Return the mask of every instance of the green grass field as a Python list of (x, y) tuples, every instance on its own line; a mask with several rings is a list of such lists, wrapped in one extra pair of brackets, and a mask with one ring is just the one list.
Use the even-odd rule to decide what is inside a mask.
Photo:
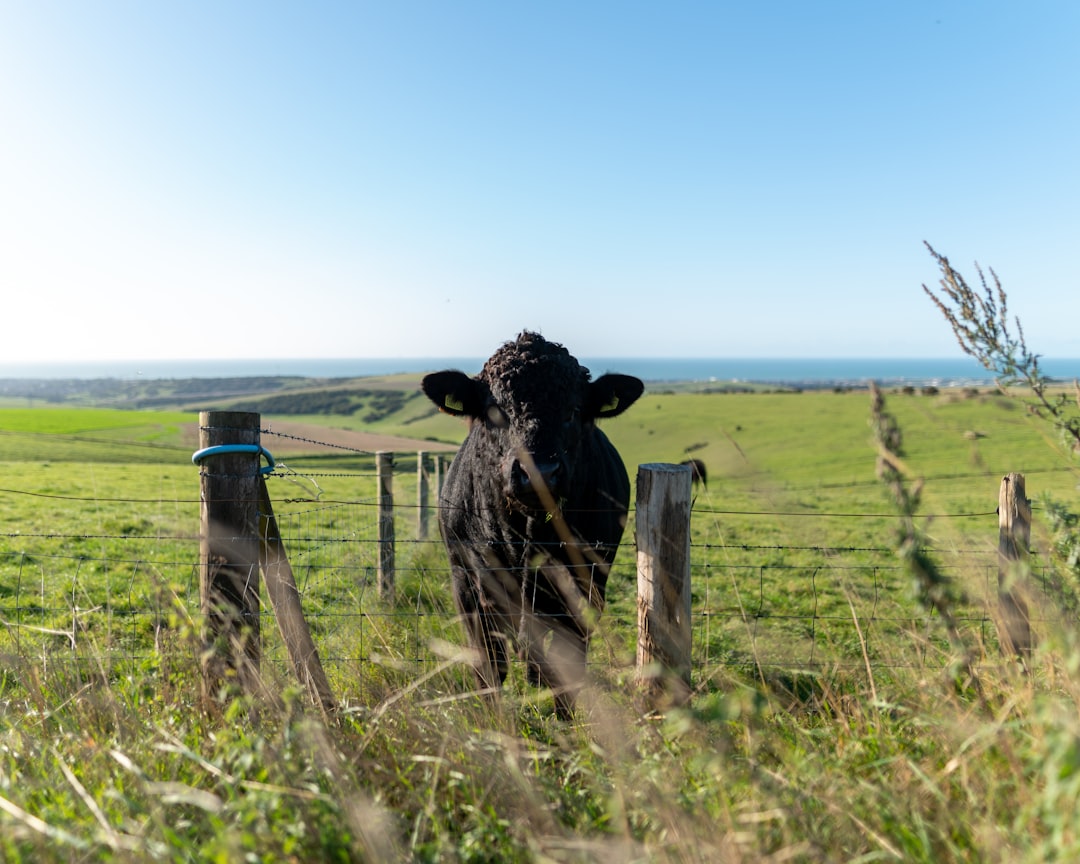
[[(936, 613), (920, 604), (896, 551), (897, 512), (876, 475), (866, 392), (749, 393), (648, 392), (627, 414), (603, 425), (629, 466), (699, 457), (709, 465), (709, 488), (697, 491), (692, 522), (695, 692), (689, 708), (649, 714), (635, 687), (636, 580), (631, 522), (591, 654), (593, 682), (574, 725), (553, 720), (550, 695), (531, 689), (516, 668), (501, 701), (491, 703), (472, 696), (440, 543), (415, 540), (415, 452), (399, 456), (395, 480), (398, 592), (392, 606), (374, 592), (374, 474), (370, 458), (311, 446), (268, 481), (313, 633), (342, 711), (329, 725), (306, 705), (267, 612), (263, 622), (265, 696), (199, 697), (198, 470), (190, 461), (197, 416), (191, 411), (47, 407), (0, 409), (0, 852), (2, 860), (837, 861), (1065, 861), (1080, 852), (1075, 814), (1080, 788), (1077, 634), (1045, 519), (1044, 495), (1071, 505), (1076, 499), (1077, 461), (1018, 402), (989, 393), (886, 394), (903, 433), (910, 481), (924, 480), (920, 524), (933, 557), (955, 581), (956, 607), (979, 680), (964, 679)], [(1033, 619), (1041, 642), (1028, 675), (999, 654), (995, 627), (997, 500), (1001, 476), (1023, 472), (1034, 507)], [(288, 418), (444, 441), (459, 441), (465, 428), (411, 398), (373, 424), (360, 424), (368, 395), (355, 415)]]

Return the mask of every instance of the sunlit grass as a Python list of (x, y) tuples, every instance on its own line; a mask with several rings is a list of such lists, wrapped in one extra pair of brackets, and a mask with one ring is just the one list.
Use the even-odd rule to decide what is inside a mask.
[[(415, 473), (408, 464), (395, 480), (399, 569), (394, 604), (379, 598), (373, 581), (373, 473), (361, 456), (291, 462), (299, 476), (270, 479), (272, 493), (308, 618), (341, 711), (329, 724), (310, 708), (291, 671), (265, 602), (262, 674), (272, 698), (202, 699), (197, 580), (198, 473), (183, 448), (148, 465), (125, 462), (125, 442), (93, 443), (99, 458), (66, 463), (49, 457), (53, 439), (37, 437), (37, 451), (0, 465), (0, 608), (0, 858), (5, 860), (730, 861), (1066, 861), (1080, 853), (1074, 814), (1080, 801), (1080, 651), (1074, 619), (1039, 590), (1031, 595), (1040, 644), (1027, 674), (999, 652), (995, 631), (997, 488), (1006, 471), (1028, 472), (1029, 493), (1074, 494), (1072, 465), (1027, 417), (992, 397), (888, 395), (904, 434), (908, 465), (926, 479), (923, 508), (929, 546), (961, 594), (962, 637), (976, 659), (981, 695), (955, 675), (955, 655), (935, 615), (921, 608), (895, 553), (897, 513), (874, 475), (867, 394), (653, 395), (605, 428), (630, 464), (681, 459), (691, 444), (710, 467), (709, 489), (698, 489), (693, 522), (695, 692), (688, 709), (653, 714), (636, 689), (633, 651), (636, 605), (631, 522), (590, 657), (590, 682), (573, 725), (554, 720), (550, 695), (529, 686), (517, 665), (500, 699), (478, 698), (450, 601), (446, 560), (436, 539), (415, 543)], [(1047, 548), (1037, 510), (1034, 544)]]

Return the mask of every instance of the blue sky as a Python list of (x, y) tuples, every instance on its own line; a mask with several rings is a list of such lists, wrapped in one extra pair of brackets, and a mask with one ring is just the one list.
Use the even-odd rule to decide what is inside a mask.
[(1080, 3), (956, 0), (662, 3), (615, 2), (141, 3), (0, 0), (0, 278), (4, 299), (0, 361), (278, 357), (483, 356), (524, 328), (538, 329), (582, 356), (851, 357), (956, 356), (960, 348), (920, 288), (939, 276), (921, 241), (928, 240), (973, 279), (975, 261), (998, 272), (1033, 350), (1050, 357), (1080, 357)]

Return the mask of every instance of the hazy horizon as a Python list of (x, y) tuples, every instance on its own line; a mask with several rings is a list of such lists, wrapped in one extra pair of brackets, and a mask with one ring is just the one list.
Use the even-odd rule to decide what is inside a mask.
[[(611, 357), (578, 357), (594, 376), (610, 371), (637, 375), (647, 380), (846, 381), (868, 380), (955, 381), (989, 381), (994, 377), (970, 357), (907, 358), (887, 357), (788, 358), (744, 357)], [(478, 372), (486, 358), (478, 357), (277, 358), (174, 360), (6, 364), (0, 363), (0, 379), (98, 379), (145, 380), (199, 378), (262, 377), (353, 378), (398, 374), (413, 374), (445, 368), (459, 368), (471, 374)], [(1043, 358), (1039, 358), (1043, 373), (1051, 377), (1072, 378), (1080, 376), (1080, 358)]]

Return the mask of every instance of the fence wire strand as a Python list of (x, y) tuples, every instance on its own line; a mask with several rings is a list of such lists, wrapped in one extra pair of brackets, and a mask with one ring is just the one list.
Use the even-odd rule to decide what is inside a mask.
[[(863, 668), (863, 653), (882, 668), (929, 664), (941, 644), (912, 603), (906, 579), (890, 548), (864, 545), (726, 543), (721, 538), (721, 517), (886, 517), (895, 514), (748, 511), (696, 505), (692, 511), (693, 651), (699, 678), (720, 667), (786, 669)], [(421, 507), (415, 467), (400, 459), (394, 513), (399, 600), (391, 605), (380, 601), (376, 588), (379, 547), (377, 495), (340, 493), (374, 487), (375, 470), (323, 470), (319, 462), (298, 455), (272, 472), (275, 517), (294, 573), (306, 619), (329, 670), (369, 663), (417, 675), (443, 661), (433, 646), (440, 641), (463, 642), (449, 592), (450, 573), (434, 525), (437, 509), (435, 489)], [(75, 657), (107, 645), (107, 656), (128, 671), (153, 661), (176, 615), (199, 609), (199, 532), (174, 525), (171, 531), (0, 531), (0, 632), (19, 653), (65, 651)], [(633, 663), (634, 620), (634, 546), (630, 535), (620, 546), (597, 639), (610, 650), (593, 653), (593, 662)], [(27, 496), (69, 504), (131, 505), (131, 520), (152, 523), (164, 507), (182, 510), (189, 526), (197, 527), (199, 496), (163, 497), (91, 496), (40, 490), (0, 489), (0, 495)], [(994, 640), (993, 602), (997, 591), (996, 561), (986, 550), (948, 550), (949, 555), (973, 559), (983, 587), (958, 617), (984, 643)], [(370, 459), (373, 452), (266, 429), (263, 434)], [(266, 662), (288, 667), (271, 620), (263, 628)], [(939, 515), (935, 518), (990, 518), (995, 510)], [(431, 519), (430, 536), (418, 537), (421, 517)], [(281, 489), (289, 485), (302, 491), (291, 495)], [(151, 542), (161, 548), (140, 553)]]

